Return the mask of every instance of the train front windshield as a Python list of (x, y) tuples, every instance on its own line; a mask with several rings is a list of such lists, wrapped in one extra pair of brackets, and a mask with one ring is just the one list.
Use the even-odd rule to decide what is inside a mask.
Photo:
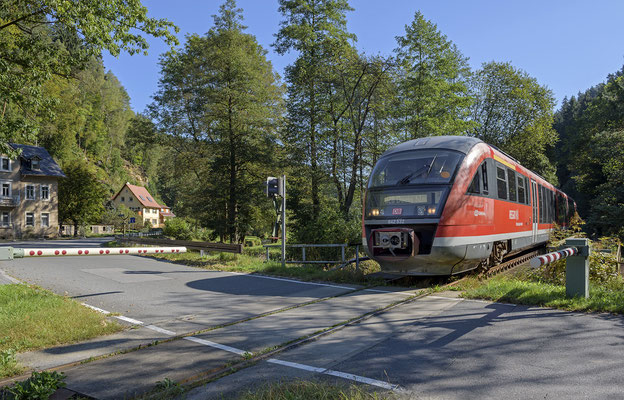
[(456, 169), (463, 156), (458, 153), (445, 150), (415, 150), (395, 154), (382, 159), (376, 164), (369, 182), (366, 206), (366, 218), (373, 218), (434, 217), (439, 216), (441, 205), (450, 187)]

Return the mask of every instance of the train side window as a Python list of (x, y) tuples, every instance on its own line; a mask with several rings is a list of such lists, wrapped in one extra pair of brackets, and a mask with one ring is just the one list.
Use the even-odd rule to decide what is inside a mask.
[(526, 204), (525, 190), (524, 182), (525, 183), (524, 179), (520, 174), (517, 178), (518, 198), (518, 202), (524, 204)]
[(507, 199), (507, 182), (505, 169), (497, 166), (497, 184), (498, 198), (501, 199)]
[(539, 215), (540, 213), (540, 220), (539, 222), (543, 224), (544, 222), (544, 190), (540, 184), (537, 188), (538, 189), (537, 191), (538, 195), (537, 195), (539, 203), (540, 210)]
[(487, 161), (484, 161), (481, 166), (481, 170), (483, 187), (483, 193), (484, 195), (488, 195), (489, 191), (488, 184), (487, 165)]
[(467, 193), (472, 194), (480, 194), (480, 171), (478, 168), (477, 170), (473, 178), (473, 179), (468, 188)]
[(507, 172), (508, 176), (509, 198), (510, 201), (517, 201), (516, 179), (516, 173), (510, 169), (508, 169)]

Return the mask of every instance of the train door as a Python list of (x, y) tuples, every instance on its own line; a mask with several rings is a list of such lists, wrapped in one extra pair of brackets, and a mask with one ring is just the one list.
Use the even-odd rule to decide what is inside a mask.
[(534, 243), (537, 241), (538, 227), (538, 196), (537, 185), (535, 181), (531, 180), (532, 205), (532, 240)]

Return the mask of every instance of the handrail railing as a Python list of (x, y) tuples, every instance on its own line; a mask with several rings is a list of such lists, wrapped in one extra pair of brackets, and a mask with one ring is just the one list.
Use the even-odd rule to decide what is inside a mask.
[[(286, 260), (285, 263), (298, 264), (340, 264), (344, 265), (347, 264), (346, 255), (346, 248), (355, 247), (355, 256), (356, 268), (359, 268), (360, 257), (359, 256), (361, 244), (357, 243), (355, 244), (287, 244), (286, 248), (301, 248), (301, 260)], [(340, 248), (340, 260), (311, 260), (307, 259), (307, 254), (306, 250), (311, 248)], [(262, 246), (266, 248), (266, 261), (270, 261), (270, 248), (280, 248), (282, 244), (266, 244)]]

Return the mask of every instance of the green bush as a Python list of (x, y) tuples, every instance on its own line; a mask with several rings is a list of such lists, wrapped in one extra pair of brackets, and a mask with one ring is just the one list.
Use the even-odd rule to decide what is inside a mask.
[(165, 221), (165, 227), (163, 228), (163, 232), (165, 236), (173, 237), (174, 239), (183, 240), (191, 240), (193, 237), (193, 232), (187, 221), (183, 218), (172, 218)]
[[(29, 400), (33, 399), (42, 400), (46, 400), (58, 389), (65, 386), (64, 381), (65, 377), (64, 373), (41, 371), (43, 372), (36, 372), (35, 370), (30, 378), (22, 382), (18, 382), (5, 390), (8, 395), (7, 398), (14, 400)], [(5, 398), (4, 393), (2, 398)]]
[[(618, 278), (618, 266), (615, 253), (603, 253), (594, 250), (602, 248), (609, 248), (612, 244), (607, 240), (596, 242), (591, 243), (592, 251), (589, 258), (589, 276), (590, 282), (601, 284), (605, 284)], [(565, 285), (566, 260), (564, 259), (546, 265), (540, 268), (528, 271), (525, 278), (532, 281), (557, 285)]]
[(261, 239), (255, 236), (246, 236), (245, 238), (244, 245), (246, 247), (262, 246), (262, 242)]

